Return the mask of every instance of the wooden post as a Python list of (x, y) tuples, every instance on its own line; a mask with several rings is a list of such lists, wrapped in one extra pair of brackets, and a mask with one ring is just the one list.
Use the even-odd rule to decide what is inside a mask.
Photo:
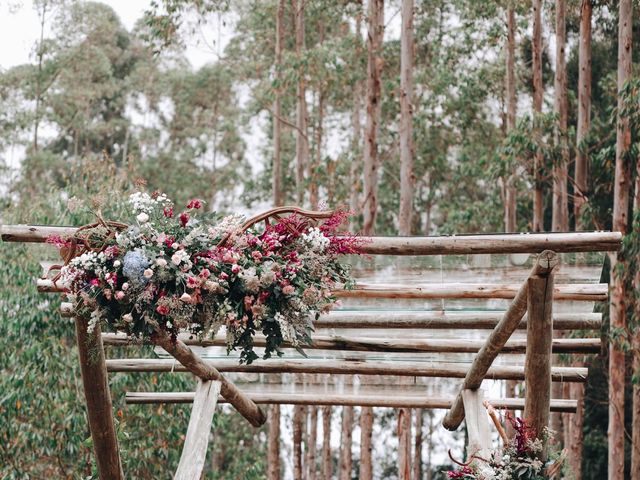
[(199, 378), (183, 449), (174, 480), (200, 480), (204, 468), (212, 422), (221, 386), (220, 381), (203, 381)]
[(540, 274), (532, 276), (527, 280), (528, 292), (528, 309), (529, 319), (527, 333), (527, 347), (525, 363), (525, 405), (524, 416), (526, 420), (535, 431), (538, 438), (543, 438), (544, 430), (549, 424), (551, 389), (551, 365), (552, 317), (553, 302), (552, 293), (554, 280), (553, 271), (546, 274)]
[(117, 439), (113, 417), (112, 404), (101, 336), (100, 326), (96, 325), (92, 333), (87, 332), (88, 323), (87, 319), (80, 317), (75, 317), (75, 321), (78, 351), (91, 435), (98, 468), (99, 475), (101, 480), (124, 480), (124, 476), (120, 459)]
[(399, 445), (398, 446), (398, 476), (399, 480), (411, 480), (411, 409), (406, 408), (398, 409), (398, 419), (397, 432)]
[(268, 416), (268, 455), (267, 476), (268, 480), (280, 480), (280, 405), (269, 405)]
[(415, 426), (413, 472), (413, 480), (422, 480), (422, 455), (423, 433), (423, 420), (424, 413), (423, 409), (417, 408), (419, 409), (415, 409)]
[[(473, 390), (479, 388), (492, 363), (515, 330), (523, 317), (527, 308), (528, 285), (526, 281), (522, 286), (500, 322), (495, 328), (474, 360), (464, 380), (462, 390), (468, 389)], [(541, 275), (548, 275), (558, 264), (558, 258), (555, 252), (546, 250), (540, 254), (530, 274), (529, 278)], [(450, 430), (456, 430), (464, 418), (464, 412), (461, 394), (458, 394), (450, 410), (443, 420), (443, 426)], [(552, 295), (553, 287), (547, 292)], [(527, 323), (531, 324), (531, 315)]]
[(344, 406), (342, 412), (341, 441), (339, 471), (339, 480), (351, 480), (352, 462), (352, 442), (353, 420), (354, 414), (352, 406)]
[(303, 476), (302, 453), (302, 424), (304, 417), (305, 406), (300, 405), (295, 405), (293, 413), (293, 476), (294, 480), (302, 480)]
[(204, 380), (216, 380), (221, 382), (221, 394), (226, 399), (235, 407), (237, 411), (249, 421), (253, 426), (258, 427), (265, 423), (266, 417), (263, 411), (231, 382), (224, 377), (218, 370), (195, 355), (192, 350), (179, 339), (172, 340), (170, 336), (165, 332), (157, 330), (153, 337), (153, 340), (155, 344), (163, 348), (172, 355), (186, 368), (198, 377)]
[(372, 480), (372, 438), (373, 416), (373, 407), (363, 407), (361, 410), (360, 422), (361, 434), (360, 469), (360, 480)]
[(317, 467), (316, 462), (317, 442), (318, 406), (312, 406), (309, 410), (309, 423), (307, 447), (307, 459), (306, 463), (307, 467), (307, 480), (316, 480)]
[(332, 469), (331, 446), (330, 440), (331, 436), (331, 418), (332, 410), (330, 406), (324, 406), (322, 409), (323, 431), (322, 470), (323, 480), (332, 480)]

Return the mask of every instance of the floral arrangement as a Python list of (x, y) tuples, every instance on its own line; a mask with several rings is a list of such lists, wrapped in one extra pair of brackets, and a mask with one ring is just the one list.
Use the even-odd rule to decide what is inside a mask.
[[(563, 459), (552, 461), (543, 461), (544, 441), (536, 437), (536, 433), (524, 419), (507, 416), (508, 420), (514, 428), (515, 434), (514, 438), (501, 449), (494, 451), (488, 460), (474, 455), (469, 463), (465, 464), (454, 460), (461, 468), (446, 472), (448, 478), (455, 479), (480, 480), (549, 480), (555, 478), (559, 472)], [(551, 437), (548, 430), (544, 432), (545, 439)]]
[(89, 318), (88, 328), (91, 332), (99, 324), (141, 339), (151, 339), (158, 330), (167, 332), (175, 339), (182, 330), (201, 337), (212, 338), (224, 326), (228, 351), (241, 349), (240, 361), (249, 363), (258, 358), (253, 349), (255, 332), (262, 332), (267, 339), (263, 358), (269, 358), (274, 352), (281, 356), (280, 347), (285, 341), (299, 350), (311, 341), (312, 320), (333, 307), (337, 301), (330, 291), (339, 286), (350, 287), (353, 283), (348, 270), (338, 259), (341, 254), (359, 253), (359, 239), (351, 235), (337, 235), (337, 230), (349, 214), (341, 211), (324, 213), (322, 223), (297, 214), (277, 218), (275, 223), (266, 222), (264, 228), (244, 225), (244, 217), (237, 215), (225, 216), (203, 212), (203, 201), (193, 199), (179, 214), (166, 194), (137, 192), (130, 196), (129, 203), (134, 222), (114, 230), (109, 223), (102, 221), (67, 239), (57, 237), (48, 239), (64, 252), (79, 242), (84, 246), (81, 254), (68, 259), (59, 275), (77, 312)]

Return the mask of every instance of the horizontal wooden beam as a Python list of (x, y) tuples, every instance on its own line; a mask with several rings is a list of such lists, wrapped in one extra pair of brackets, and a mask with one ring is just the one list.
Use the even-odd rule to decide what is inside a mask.
[[(499, 311), (392, 311), (345, 311), (337, 310), (326, 314), (321, 314), (318, 320), (313, 321), (315, 330), (325, 328), (348, 329), (493, 329), (497, 324), (505, 312)], [(554, 330), (587, 330), (591, 329), (600, 330), (602, 326), (602, 313), (554, 313)], [(73, 316), (73, 305), (68, 302), (62, 302), (60, 309), (61, 314), (64, 318)], [(521, 330), (526, 330), (526, 314), (525, 319), (517, 326)]]
[[(370, 394), (364, 395), (329, 393), (320, 395), (316, 393), (293, 393), (289, 392), (277, 393), (271, 393), (249, 392), (248, 394), (253, 401), (258, 404), (324, 405), (341, 406), (363, 406), (397, 408), (414, 408), (445, 409), (450, 408), (454, 398), (444, 397), (428, 397), (415, 395), (405, 396), (393, 395), (388, 392), (377, 395)], [(127, 404), (185, 403), (192, 403), (194, 398), (194, 392), (127, 392), (125, 398)], [(524, 399), (515, 398), (489, 399), (492, 406), (499, 409), (520, 410), (524, 407)], [(556, 399), (551, 402), (551, 411), (574, 413), (577, 407), (577, 400)], [(224, 399), (220, 397), (219, 402), (223, 403)]]
[[(396, 284), (357, 284), (355, 288), (350, 290), (337, 289), (332, 292), (339, 298), (375, 298), (432, 299), (514, 299), (521, 285), (497, 284), (480, 284), (450, 283), (444, 284), (406, 285)], [(554, 300), (595, 301), (607, 300), (608, 284), (561, 284), (554, 287)], [(37, 285), (38, 291), (48, 293), (65, 291), (65, 285), (61, 282), (54, 283), (51, 279), (37, 279)]]
[[(271, 359), (263, 361), (256, 361), (249, 365), (241, 364), (235, 359), (205, 360), (219, 371), (226, 373), (263, 373), (267, 374), (288, 373), (366, 375), (385, 375), (411, 377), (454, 378), (464, 378), (469, 366), (462, 363), (455, 363), (392, 361), (304, 359), (298, 360)], [(186, 368), (172, 359), (142, 358), (132, 358), (128, 359), (106, 359), (107, 372), (187, 372)], [(489, 369), (485, 378), (496, 380), (524, 380), (524, 366), (512, 365), (496, 365)], [(585, 382), (588, 374), (587, 368), (575, 367), (552, 367), (552, 377), (553, 381), (572, 382)]]
[[(477, 353), (484, 344), (483, 340), (452, 339), (448, 338), (418, 339), (392, 339), (338, 336), (328, 335), (314, 335), (310, 345), (304, 345), (304, 349), (389, 352), (422, 353)], [(553, 353), (577, 353), (586, 354), (601, 352), (601, 338), (561, 338), (553, 340)], [(182, 334), (178, 337), (187, 345), (202, 346), (226, 346), (226, 339), (221, 336), (210, 339), (200, 340), (187, 334)], [(521, 354), (526, 352), (526, 340), (508, 340), (499, 353), (508, 354)], [(104, 345), (126, 345), (131, 343), (131, 339), (123, 334), (104, 333), (103, 338)], [(253, 345), (257, 347), (267, 346), (265, 336), (257, 334), (254, 338)], [(290, 346), (285, 342), (283, 347)]]
[[(616, 251), (620, 248), (622, 236), (619, 232), (572, 232), (568, 233), (532, 233), (481, 235), (465, 235), (418, 237), (362, 237), (364, 253), (391, 255), (419, 255), (505, 253), (539, 253), (545, 250), (552, 250), (558, 253)], [(26, 225), (2, 225), (0, 229), (0, 235), (3, 241), (22, 242), (44, 242), (51, 235), (69, 236), (75, 234), (75, 227)]]

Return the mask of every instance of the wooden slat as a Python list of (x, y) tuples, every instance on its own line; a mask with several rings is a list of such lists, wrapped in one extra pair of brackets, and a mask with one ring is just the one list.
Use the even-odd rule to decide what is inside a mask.
[[(432, 363), (397, 361), (333, 360), (312, 359), (294, 360), (271, 359), (263, 361), (256, 361), (249, 365), (241, 364), (235, 359), (228, 360), (211, 360), (207, 362), (221, 372), (248, 373), (292, 373), (385, 375), (444, 378), (464, 378), (469, 366), (462, 363)], [(108, 372), (187, 372), (186, 368), (172, 359), (139, 358), (105, 360)], [(512, 365), (498, 365), (490, 367), (484, 378), (499, 380), (524, 380), (524, 366)], [(552, 367), (552, 377), (554, 381), (575, 382), (586, 382), (588, 368), (572, 367)]]
[[(341, 406), (363, 406), (397, 408), (414, 408), (447, 409), (451, 407), (454, 397), (428, 397), (413, 395), (407, 396), (391, 395), (387, 393), (379, 395), (367, 394), (368, 395), (336, 394), (319, 395), (315, 393), (271, 393), (247, 392), (254, 402), (258, 404), (322, 405)], [(194, 396), (194, 392), (127, 392), (125, 399), (128, 404), (187, 403), (192, 403)], [(524, 408), (524, 399), (516, 398), (507, 398), (505, 399), (493, 399), (489, 401), (494, 407), (512, 410), (520, 410)], [(553, 411), (574, 413), (577, 406), (576, 400), (557, 399), (552, 401), (551, 406)], [(219, 403), (226, 402), (222, 397), (218, 399)]]
[[(399, 255), (422, 255), (498, 253), (539, 253), (545, 250), (552, 250), (559, 253), (574, 252), (587, 252), (616, 251), (620, 248), (622, 236), (619, 232), (571, 232), (569, 233), (536, 233), (481, 235), (439, 236), (427, 237), (363, 237), (363, 252), (370, 254)], [(20, 242), (44, 242), (51, 235), (69, 236), (74, 234), (77, 228), (73, 227), (25, 225), (3, 225), (0, 229), (0, 234), (3, 241)]]
[[(504, 311), (396, 311), (345, 311), (337, 310), (326, 314), (321, 314), (318, 320), (313, 321), (314, 328), (319, 329), (325, 328), (346, 329), (475, 329), (492, 329), (496, 326), (503, 315)], [(591, 329), (600, 330), (602, 326), (602, 313), (554, 313), (554, 330), (586, 330)], [(60, 309), (61, 315), (70, 318), (73, 314), (73, 305), (68, 302), (62, 302)], [(526, 315), (517, 327), (521, 330), (526, 330)]]
[[(528, 288), (526, 281), (521, 287), (516, 297), (510, 305), (503, 318), (491, 333), (481, 350), (476, 356), (464, 380), (461, 390), (467, 389), (474, 390), (479, 388), (488, 370), (521, 321), (527, 309)], [(545, 275), (550, 273), (559, 263), (558, 257), (555, 252), (545, 251), (540, 254), (529, 276)], [(449, 411), (444, 418), (442, 423), (445, 428), (452, 430), (457, 429), (463, 420), (464, 416), (461, 394), (458, 394)]]
[[(359, 351), (378, 352), (429, 353), (476, 353), (484, 346), (484, 341), (480, 340), (451, 339), (447, 338), (423, 339), (389, 339), (358, 337), (350, 337), (334, 335), (314, 335), (311, 344), (302, 348), (310, 350)], [(601, 349), (601, 338), (562, 338), (553, 340), (553, 353), (598, 353)], [(193, 338), (186, 334), (182, 334), (178, 337), (187, 345), (200, 346), (226, 346), (226, 339), (219, 336), (210, 340)], [(499, 352), (503, 354), (521, 354), (525, 352), (526, 346), (526, 340), (509, 340)], [(113, 334), (105, 333), (102, 341), (106, 345), (126, 345), (131, 342), (128, 337), (122, 334)], [(263, 347), (267, 344), (265, 337), (261, 335), (255, 335), (253, 342), (254, 347)], [(283, 347), (291, 347), (288, 343), (284, 342)]]
[[(485, 299), (489, 298), (500, 299), (513, 299), (519, 290), (519, 285), (497, 284), (479, 284), (451, 283), (445, 284), (409, 285), (393, 284), (359, 284), (352, 290), (334, 289), (333, 293), (340, 298), (380, 298), (429, 299)], [(554, 291), (554, 299), (559, 300), (590, 301), (600, 301), (607, 300), (608, 284), (564, 284), (557, 285)], [(65, 291), (65, 285), (61, 282), (55, 283), (48, 279), (37, 279), (37, 287), (39, 292), (48, 293)]]
[(219, 381), (204, 380), (198, 379), (198, 385), (194, 394), (193, 406), (181, 456), (174, 480), (200, 480), (204, 468), (212, 422), (221, 386)]

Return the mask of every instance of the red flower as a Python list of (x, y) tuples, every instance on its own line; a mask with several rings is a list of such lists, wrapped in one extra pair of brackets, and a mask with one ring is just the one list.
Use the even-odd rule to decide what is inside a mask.
[(193, 199), (187, 204), (187, 208), (190, 209), (200, 209), (202, 206), (202, 201), (198, 199)]
[(100, 280), (97, 278), (92, 278), (89, 283), (93, 286), (96, 286), (100, 285)]
[(173, 208), (174, 207), (165, 207), (163, 210), (163, 215), (167, 218), (172, 218), (174, 213)]
[(469, 475), (474, 475), (474, 474), (473, 470), (469, 467), (468, 466), (464, 466), (461, 470), (457, 471), (448, 471), (447, 474), (448, 478), (465, 478)]
[(189, 220), (189, 214), (186, 212), (182, 212), (179, 217), (180, 222), (183, 227), (185, 227)]
[(166, 316), (169, 312), (169, 308), (167, 306), (161, 305), (156, 308), (157, 313), (164, 316), (165, 314)]
[(175, 242), (175, 238), (173, 237), (167, 237), (164, 242), (164, 243), (167, 247), (171, 247)]

